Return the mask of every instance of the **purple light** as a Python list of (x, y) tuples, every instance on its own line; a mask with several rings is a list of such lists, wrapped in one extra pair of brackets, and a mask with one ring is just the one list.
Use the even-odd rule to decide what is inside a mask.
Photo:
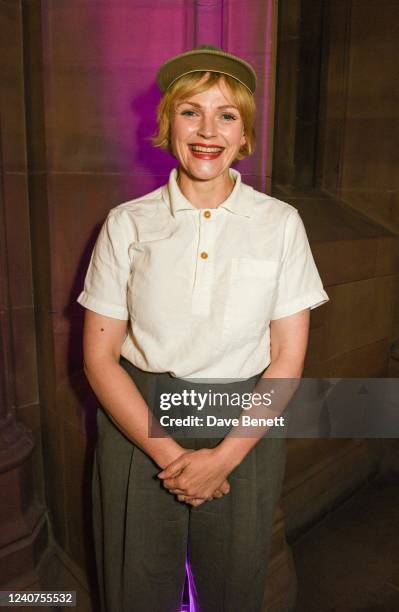
[(189, 606), (185, 605), (182, 609), (182, 612), (197, 612), (196, 601), (196, 591), (194, 579), (189, 562), (188, 557), (186, 559), (186, 572), (188, 581), (189, 593), (189, 599), (190, 601)]

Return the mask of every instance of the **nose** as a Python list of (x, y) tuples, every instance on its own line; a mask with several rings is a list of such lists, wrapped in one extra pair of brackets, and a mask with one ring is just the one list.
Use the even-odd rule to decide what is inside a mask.
[(202, 117), (199, 127), (198, 134), (200, 136), (207, 139), (211, 138), (216, 135), (216, 129), (214, 120), (212, 116), (204, 114)]

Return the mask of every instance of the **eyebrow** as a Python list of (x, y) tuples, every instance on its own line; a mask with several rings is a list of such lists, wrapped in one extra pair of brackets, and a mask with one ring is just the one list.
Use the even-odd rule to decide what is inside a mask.
[[(185, 100), (181, 102), (176, 106), (180, 106), (185, 103), (190, 104), (193, 106), (198, 108), (202, 108), (203, 107), (199, 104), (188, 100)], [(230, 105), (223, 105), (216, 107), (219, 109), (233, 108), (237, 110), (238, 110), (238, 108), (232, 104)]]

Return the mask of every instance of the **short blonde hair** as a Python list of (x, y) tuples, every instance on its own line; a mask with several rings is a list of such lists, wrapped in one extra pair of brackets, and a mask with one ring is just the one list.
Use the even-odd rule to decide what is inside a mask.
[[(181, 76), (169, 87), (162, 97), (157, 108), (158, 133), (150, 139), (152, 144), (173, 154), (170, 141), (171, 120), (177, 103), (197, 94), (207, 90), (223, 79), (230, 90), (234, 101), (239, 111), (243, 124), (246, 142), (241, 148), (235, 160), (242, 159), (252, 154), (255, 144), (254, 124), (256, 107), (253, 96), (248, 89), (233, 77), (217, 72), (198, 71)], [(198, 84), (206, 74), (208, 78)]]

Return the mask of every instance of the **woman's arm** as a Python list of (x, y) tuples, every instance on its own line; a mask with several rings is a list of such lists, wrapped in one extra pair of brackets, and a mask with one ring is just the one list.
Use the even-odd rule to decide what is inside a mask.
[[(271, 362), (265, 371), (253, 392), (265, 393), (265, 386), (264, 379), (288, 379), (290, 383), (279, 385), (285, 398), (280, 408), (282, 412), (296, 390), (302, 375), (308, 342), (310, 315), (310, 309), (308, 308), (293, 315), (270, 321), (271, 345)], [(237, 428), (233, 428), (222, 442), (215, 448), (225, 459), (229, 458), (235, 468), (243, 460), (246, 455), (264, 435), (268, 428), (256, 427), (256, 433), (254, 437), (237, 437)], [(279, 412), (275, 406), (272, 411), (262, 407), (259, 416), (267, 418), (275, 417)], [(292, 379), (298, 379), (297, 385), (292, 384)], [(257, 416), (252, 408), (250, 416)]]
[(85, 314), (83, 340), (84, 371), (93, 390), (101, 404), (120, 430), (156, 462), (163, 469), (186, 450), (170, 437), (152, 438), (148, 436), (148, 428), (149, 408), (131, 378), (119, 363), (120, 351), (127, 330), (127, 321), (106, 317), (86, 308)]

